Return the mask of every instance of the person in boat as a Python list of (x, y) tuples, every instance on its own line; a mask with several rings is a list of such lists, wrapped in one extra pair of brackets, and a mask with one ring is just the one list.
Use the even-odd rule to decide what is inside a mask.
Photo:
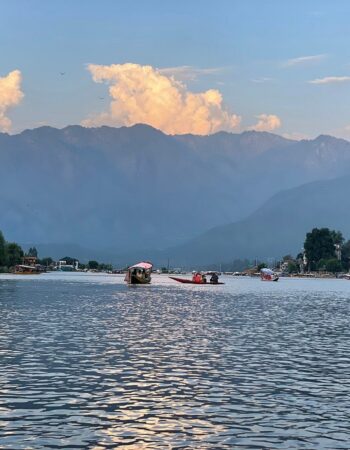
[(133, 284), (137, 282), (138, 274), (138, 270), (135, 268), (133, 268), (130, 275), (131, 277), (131, 283)]
[(219, 278), (217, 273), (213, 272), (210, 279), (210, 283), (213, 284), (218, 284)]
[(202, 277), (202, 283), (205, 283), (203, 284), (207, 283), (207, 279), (205, 274), (203, 274)]
[(202, 280), (202, 276), (200, 272), (196, 272), (193, 276), (192, 281), (199, 284), (203, 282)]

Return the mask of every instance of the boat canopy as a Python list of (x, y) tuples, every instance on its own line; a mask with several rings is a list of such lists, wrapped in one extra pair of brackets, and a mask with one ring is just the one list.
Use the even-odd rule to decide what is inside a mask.
[(261, 271), (262, 274), (267, 275), (272, 275), (275, 273), (270, 269), (266, 268), (262, 268)]
[(148, 262), (141, 262), (129, 267), (129, 269), (136, 268), (141, 268), (147, 270), (152, 269), (153, 265), (152, 263)]

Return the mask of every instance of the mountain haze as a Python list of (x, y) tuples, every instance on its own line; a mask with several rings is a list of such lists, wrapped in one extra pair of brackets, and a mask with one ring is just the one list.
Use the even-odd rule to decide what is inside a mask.
[(280, 192), (267, 201), (261, 208), (242, 221), (214, 228), (181, 246), (168, 250), (165, 254), (157, 256), (164, 260), (166, 256), (171, 258), (177, 265), (187, 265), (229, 262), (235, 259), (244, 258), (259, 258), (263, 260), (270, 258), (281, 257), (286, 254), (297, 254), (302, 250), (306, 233), (315, 227), (326, 227), (342, 231), (346, 238), (350, 239), (350, 199), (349, 194), (350, 176), (345, 176), (337, 179), (310, 183), (288, 190)]

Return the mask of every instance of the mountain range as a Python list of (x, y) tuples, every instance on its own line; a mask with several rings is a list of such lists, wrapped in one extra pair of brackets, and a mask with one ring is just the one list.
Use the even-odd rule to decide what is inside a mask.
[(165, 252), (153, 255), (153, 259), (163, 262), (169, 257), (180, 266), (192, 266), (199, 263), (203, 265), (229, 263), (236, 259), (257, 259), (265, 261), (283, 256), (291, 253), (295, 255), (302, 251), (306, 233), (316, 227), (326, 227), (341, 231), (346, 238), (350, 239), (350, 175), (335, 179), (309, 183), (296, 188), (283, 191), (270, 198), (263, 206), (243, 220), (230, 224), (216, 227), (182, 245), (169, 249)]
[[(0, 228), (8, 239), (30, 245), (35, 244), (56, 258), (70, 250), (79, 253), (71, 256), (84, 258), (88, 255), (118, 261), (147, 253), (163, 259), (167, 253), (180, 262), (185, 260), (192, 264), (236, 257), (275, 256), (293, 251), (302, 244), (302, 233), (310, 227), (333, 223), (346, 226), (347, 177), (350, 172), (350, 142), (328, 136), (320, 136), (313, 140), (293, 141), (271, 133), (250, 131), (239, 134), (222, 132), (207, 136), (182, 135), (169, 136), (147, 125), (136, 125), (131, 127), (114, 128), (110, 127), (90, 128), (71, 126), (61, 129), (42, 127), (14, 135), (0, 134)], [(333, 209), (328, 211), (322, 199), (328, 192)], [(323, 190), (323, 197), (316, 197)]]

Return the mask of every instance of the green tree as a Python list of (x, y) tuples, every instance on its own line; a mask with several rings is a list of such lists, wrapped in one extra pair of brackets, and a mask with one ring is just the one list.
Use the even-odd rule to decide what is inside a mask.
[(0, 267), (2, 266), (6, 266), (7, 260), (7, 254), (6, 243), (3, 235), (1, 231), (0, 232)]
[(339, 231), (331, 230), (331, 234), (333, 241), (334, 244), (338, 244), (342, 245), (343, 244), (345, 240), (341, 232)]
[(321, 270), (326, 270), (326, 265), (329, 260), (323, 258), (319, 260), (316, 265), (317, 269), (323, 271)]
[(327, 271), (327, 272), (336, 273), (341, 272), (342, 270), (342, 266), (341, 262), (337, 259), (336, 258), (332, 258), (327, 261), (325, 267)]
[(97, 270), (99, 267), (99, 263), (96, 261), (92, 260), (88, 262), (88, 265), (89, 269)]
[(16, 265), (17, 264), (21, 264), (24, 253), (21, 247), (16, 243), (8, 243), (6, 244), (7, 256), (7, 265), (8, 267), (12, 267)]
[(48, 266), (52, 264), (53, 263), (53, 259), (50, 257), (44, 257), (46, 258), (42, 258), (39, 262), (40, 264), (44, 266)]
[(345, 270), (349, 270), (350, 268), (350, 239), (343, 244), (341, 251), (342, 250), (341, 258), (342, 264)]
[(36, 248), (34, 247), (30, 247), (27, 253), (27, 256), (34, 257), (38, 258), (36, 257), (38, 257), (38, 253)]
[(298, 273), (299, 271), (299, 266), (296, 261), (292, 260), (288, 262), (288, 267), (287, 269), (288, 273)]
[(267, 264), (265, 263), (260, 263), (259, 265), (258, 263), (257, 270), (258, 271), (259, 271), (264, 268), (267, 268)]
[(311, 232), (307, 233), (304, 245), (304, 247), (307, 259), (308, 260), (310, 269), (314, 269), (319, 261), (322, 259), (332, 259), (334, 256), (335, 247), (334, 249), (334, 234), (327, 228), (314, 228)]
[(67, 265), (74, 265), (74, 264), (76, 260), (77, 259), (67, 256), (64, 257), (59, 260), (64, 261), (65, 261)]

